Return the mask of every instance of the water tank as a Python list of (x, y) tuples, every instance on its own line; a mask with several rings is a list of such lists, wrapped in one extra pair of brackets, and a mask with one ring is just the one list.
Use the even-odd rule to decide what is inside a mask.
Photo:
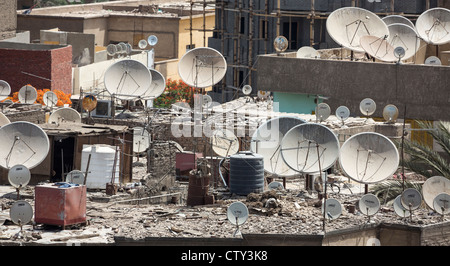
[[(86, 187), (89, 189), (106, 189), (106, 183), (111, 183), (116, 150), (116, 146), (102, 145), (84, 145), (83, 147), (81, 161), (81, 171), (85, 172), (86, 170), (89, 154), (91, 154), (91, 158), (89, 164), (89, 166), (86, 183)], [(120, 150), (117, 155), (117, 158), (115, 170), (115, 176), (114, 183), (119, 183), (120, 167)]]
[(230, 156), (230, 177), (229, 184), (230, 192), (239, 195), (247, 195), (253, 192), (258, 193), (264, 191), (264, 169), (263, 156), (249, 151), (242, 151), (238, 153)]

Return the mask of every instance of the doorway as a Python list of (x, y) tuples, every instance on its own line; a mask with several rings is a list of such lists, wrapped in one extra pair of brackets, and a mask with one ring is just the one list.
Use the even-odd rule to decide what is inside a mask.
[(74, 170), (74, 161), (75, 141), (75, 137), (65, 137), (55, 136), (53, 143), (52, 170), (51, 182), (65, 181), (65, 177), (70, 171)]

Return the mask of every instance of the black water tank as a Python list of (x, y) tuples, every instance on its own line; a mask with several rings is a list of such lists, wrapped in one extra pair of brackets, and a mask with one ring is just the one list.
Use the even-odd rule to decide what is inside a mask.
[(230, 192), (239, 195), (247, 195), (252, 192), (258, 193), (264, 191), (264, 169), (263, 156), (249, 151), (242, 151), (238, 153), (230, 156), (230, 177), (229, 184)]

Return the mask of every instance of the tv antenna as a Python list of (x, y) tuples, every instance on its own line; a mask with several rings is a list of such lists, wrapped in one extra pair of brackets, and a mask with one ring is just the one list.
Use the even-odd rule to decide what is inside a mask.
[(426, 43), (434, 45), (441, 45), (450, 42), (450, 10), (444, 8), (440, 8), (439, 7), (435, 8), (429, 9), (424, 12), (417, 18), (416, 25), (417, 34), (423, 39)]
[(299, 58), (305, 58), (320, 59), (320, 54), (317, 50), (312, 47), (307, 46), (303, 46), (297, 50), (296, 57)]
[(405, 218), (410, 216), (410, 213), (407, 208), (404, 207), (401, 202), (401, 196), (403, 195), (398, 195), (394, 201), (393, 205), (395, 213), (402, 218)]
[(415, 26), (413, 22), (407, 18), (403, 16), (399, 15), (389, 15), (382, 18), (383, 22), (389, 27), (389, 25), (394, 24), (400, 23), (411, 27), (411, 28), (415, 29)]
[(91, 121), (91, 112), (95, 109), (96, 109), (98, 102), (96, 97), (92, 94), (88, 94), (83, 97), (82, 103), (82, 107), (87, 113), (88, 111), (88, 121)]
[(433, 209), (438, 213), (442, 215), (442, 219), (444, 219), (444, 215), (450, 213), (450, 194), (446, 193), (440, 193), (434, 198), (433, 203)]
[(157, 36), (153, 35), (150, 35), (147, 40), (148, 44), (148, 45), (153, 46), (154, 46), (158, 43), (158, 39)]
[(233, 203), (228, 207), (227, 212), (227, 217), (230, 223), (236, 226), (236, 230), (233, 235), (233, 237), (235, 237), (241, 235), (240, 231), (239, 226), (243, 224), (247, 221), (249, 214), (247, 206), (241, 202), (238, 201)]
[(434, 209), (434, 204), (433, 202), (436, 196), (442, 193), (445, 193), (450, 194), (450, 180), (442, 176), (434, 176), (430, 177), (423, 183), (422, 188), (423, 199), (426, 204), (429, 208)]

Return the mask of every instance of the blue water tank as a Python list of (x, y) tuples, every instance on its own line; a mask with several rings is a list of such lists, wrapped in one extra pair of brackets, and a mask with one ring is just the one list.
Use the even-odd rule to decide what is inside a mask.
[(230, 192), (239, 195), (247, 195), (252, 192), (259, 193), (264, 191), (264, 169), (263, 156), (249, 151), (242, 151), (238, 153), (230, 156), (230, 173), (229, 186)]

